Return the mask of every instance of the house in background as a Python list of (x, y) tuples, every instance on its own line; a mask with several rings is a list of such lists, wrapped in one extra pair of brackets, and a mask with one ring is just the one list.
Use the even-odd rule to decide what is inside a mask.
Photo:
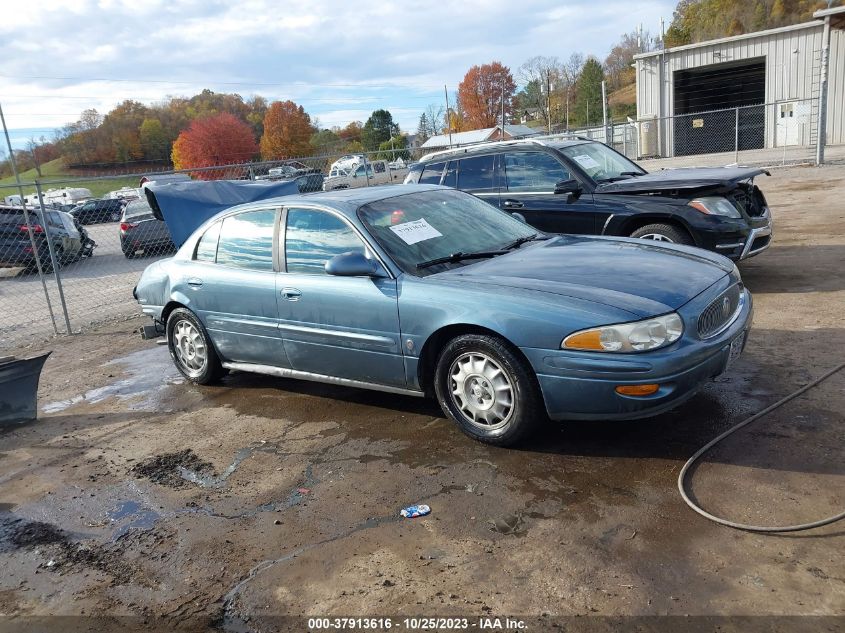
[(490, 141), (520, 139), (539, 135), (539, 131), (523, 125), (505, 125), (503, 132), (501, 124), (494, 127), (450, 134), (443, 134), (434, 136), (425, 141), (420, 147), (425, 150), (432, 151), (448, 148), (467, 146)]

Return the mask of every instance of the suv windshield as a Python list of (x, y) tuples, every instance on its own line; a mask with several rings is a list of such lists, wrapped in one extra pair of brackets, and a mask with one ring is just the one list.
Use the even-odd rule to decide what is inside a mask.
[(635, 177), (646, 173), (643, 169), (625, 157), (601, 143), (592, 142), (557, 148), (561, 153), (575, 163), (593, 179), (597, 182), (607, 182)]
[(450, 256), (500, 250), (523, 238), (536, 234), (536, 230), (475, 197), (458, 191), (434, 190), (403, 195), (378, 201), (362, 206), (357, 213), (372, 235), (403, 271), (418, 276), (423, 276), (470, 263), (477, 260), (450, 261), (417, 269), (419, 264)]

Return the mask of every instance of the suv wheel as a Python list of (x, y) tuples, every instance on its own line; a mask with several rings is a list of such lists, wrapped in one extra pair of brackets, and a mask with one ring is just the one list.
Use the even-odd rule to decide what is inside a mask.
[(183, 308), (176, 308), (168, 317), (166, 328), (166, 335), (168, 347), (171, 356), (178, 370), (192, 382), (199, 384), (209, 384), (215, 382), (227, 373), (222, 366), (205, 328), (198, 319), (190, 310)]
[(650, 224), (642, 227), (631, 233), (630, 237), (678, 244), (693, 245), (693, 241), (690, 235), (684, 229), (668, 224), (658, 223), (660, 224)]
[(438, 401), (445, 414), (454, 421), (463, 432), (474, 439), (490, 444), (501, 446), (511, 445), (523, 438), (545, 415), (539, 390), (534, 373), (524, 360), (519, 357), (504, 340), (493, 336), (471, 334), (457, 337), (448, 343), (441, 353), (437, 362), (435, 377), (435, 390)]

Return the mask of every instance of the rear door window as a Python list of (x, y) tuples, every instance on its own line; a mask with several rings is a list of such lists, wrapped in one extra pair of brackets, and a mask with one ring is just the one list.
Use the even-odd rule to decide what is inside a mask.
[(225, 218), (222, 223), (218, 244), (216, 262), (220, 264), (256, 270), (273, 271), (273, 237), (276, 214), (276, 210), (259, 210), (240, 213)]
[(494, 155), (488, 155), (486, 156), (478, 156), (467, 158), (460, 160), (460, 166), (458, 174), (458, 188), (465, 191), (491, 191), (494, 187), (494, 166), (495, 164)]
[(572, 175), (564, 166), (553, 157), (543, 152), (515, 152), (504, 154), (504, 162), (507, 181), (507, 189), (511, 192), (542, 192), (553, 193), (557, 183), (561, 181), (571, 179)]
[(422, 175), (419, 180), (419, 184), (440, 184), (442, 174), (445, 163), (441, 162), (439, 163), (435, 163), (425, 166)]
[(208, 228), (198, 242), (194, 259), (198, 261), (211, 262), (215, 261), (221, 225), (221, 222), (217, 222)]

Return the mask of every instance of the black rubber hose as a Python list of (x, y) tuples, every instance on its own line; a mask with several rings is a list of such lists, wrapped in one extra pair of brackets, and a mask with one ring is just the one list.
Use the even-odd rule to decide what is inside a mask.
[(842, 363), (793, 393), (776, 402), (732, 427), (702, 447), (685, 463), (678, 477), (678, 489), (685, 503), (696, 512), (702, 516), (714, 522), (733, 528), (752, 532), (769, 533), (794, 532), (807, 530), (831, 524), (845, 518), (845, 511), (823, 519), (807, 523), (787, 526), (759, 526), (740, 523), (713, 515), (691, 500), (686, 491), (686, 475), (691, 466), (705, 453), (711, 448), (733, 433), (773, 411), (819, 384), (836, 373), (845, 368), (845, 363)]

